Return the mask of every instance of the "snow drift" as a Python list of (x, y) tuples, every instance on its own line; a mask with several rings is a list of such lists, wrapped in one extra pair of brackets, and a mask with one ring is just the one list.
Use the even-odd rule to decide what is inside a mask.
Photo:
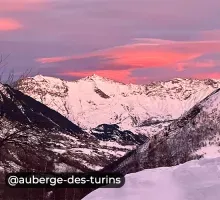
[(212, 159), (208, 159), (194, 160), (177, 166), (171, 167), (167, 167), (151, 169), (144, 170), (137, 173), (130, 174), (126, 176), (126, 183), (122, 188), (118, 189), (109, 189), (101, 188), (95, 191), (84, 198), (84, 200), (135, 200), (133, 199), (144, 200), (146, 199), (151, 200), (215, 200), (220, 200), (220, 157)]

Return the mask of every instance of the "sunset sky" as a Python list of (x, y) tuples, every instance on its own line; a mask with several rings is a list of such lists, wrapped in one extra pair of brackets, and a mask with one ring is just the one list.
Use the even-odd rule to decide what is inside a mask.
[(0, 53), (5, 57), (11, 55), (1, 64), (7, 66), (7, 70), (14, 69), (16, 76), (30, 68), (35, 73), (62, 78), (68, 80), (73, 80), (90, 75), (95, 74), (110, 78), (127, 83), (145, 83), (149, 81), (169, 79), (176, 77), (211, 78), (220, 78), (220, 0), (0, 0)]

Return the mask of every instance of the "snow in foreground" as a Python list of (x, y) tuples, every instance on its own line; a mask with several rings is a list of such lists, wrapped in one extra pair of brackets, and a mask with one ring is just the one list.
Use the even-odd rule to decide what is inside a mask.
[(84, 198), (84, 200), (146, 200), (144, 199), (151, 200), (220, 200), (220, 158), (215, 158), (213, 159), (204, 159), (197, 161), (191, 161), (184, 164), (173, 167), (169, 167), (152, 169), (144, 170), (140, 172), (127, 175), (125, 184), (122, 188), (116, 189), (108, 189), (102, 188), (95, 191)]

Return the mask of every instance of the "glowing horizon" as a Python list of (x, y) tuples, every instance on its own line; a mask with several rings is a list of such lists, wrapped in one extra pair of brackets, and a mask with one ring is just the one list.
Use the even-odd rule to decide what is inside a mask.
[(216, 0), (207, 1), (203, 0), (160, 0), (156, 1), (148, 0), (125, 0), (100, 1), (96, 0), (84, 1), (77, 0), (73, 2), (69, 0), (62, 1), (58, 0), (2, 0), (0, 11), (0, 43), (2, 55), (12, 54), (7, 60), (7, 67), (15, 70), (17, 75), (28, 68), (34, 69), (44, 75), (59, 77), (66, 79), (77, 79), (86, 75), (97, 74), (108, 78), (112, 78), (125, 83), (144, 83), (148, 81), (175, 78), (213, 78), (220, 77), (220, 23), (217, 19), (220, 8), (220, 2)]

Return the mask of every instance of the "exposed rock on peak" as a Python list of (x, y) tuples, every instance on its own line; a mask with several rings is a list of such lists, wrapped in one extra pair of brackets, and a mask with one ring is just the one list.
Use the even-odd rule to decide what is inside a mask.
[[(186, 111), (193, 107), (197, 103), (215, 90), (220, 86), (220, 81), (216, 80), (211, 80), (183, 79), (177, 78), (172, 80), (166, 81), (155, 82), (147, 85), (123, 84), (95, 75), (84, 78), (77, 81), (64, 81), (60, 79), (49, 77), (40, 76), (24, 79), (19, 83), (18, 88), (21, 91), (60, 113), (71, 121), (83, 128), (88, 129), (94, 128), (101, 124), (118, 124), (121, 129), (130, 130), (134, 133), (144, 132), (148, 135), (153, 135), (163, 127), (167, 125), (168, 121), (177, 119)], [(157, 125), (153, 124), (148, 126), (143, 126), (144, 122), (151, 120), (153, 117), (153, 121), (162, 122)]]

